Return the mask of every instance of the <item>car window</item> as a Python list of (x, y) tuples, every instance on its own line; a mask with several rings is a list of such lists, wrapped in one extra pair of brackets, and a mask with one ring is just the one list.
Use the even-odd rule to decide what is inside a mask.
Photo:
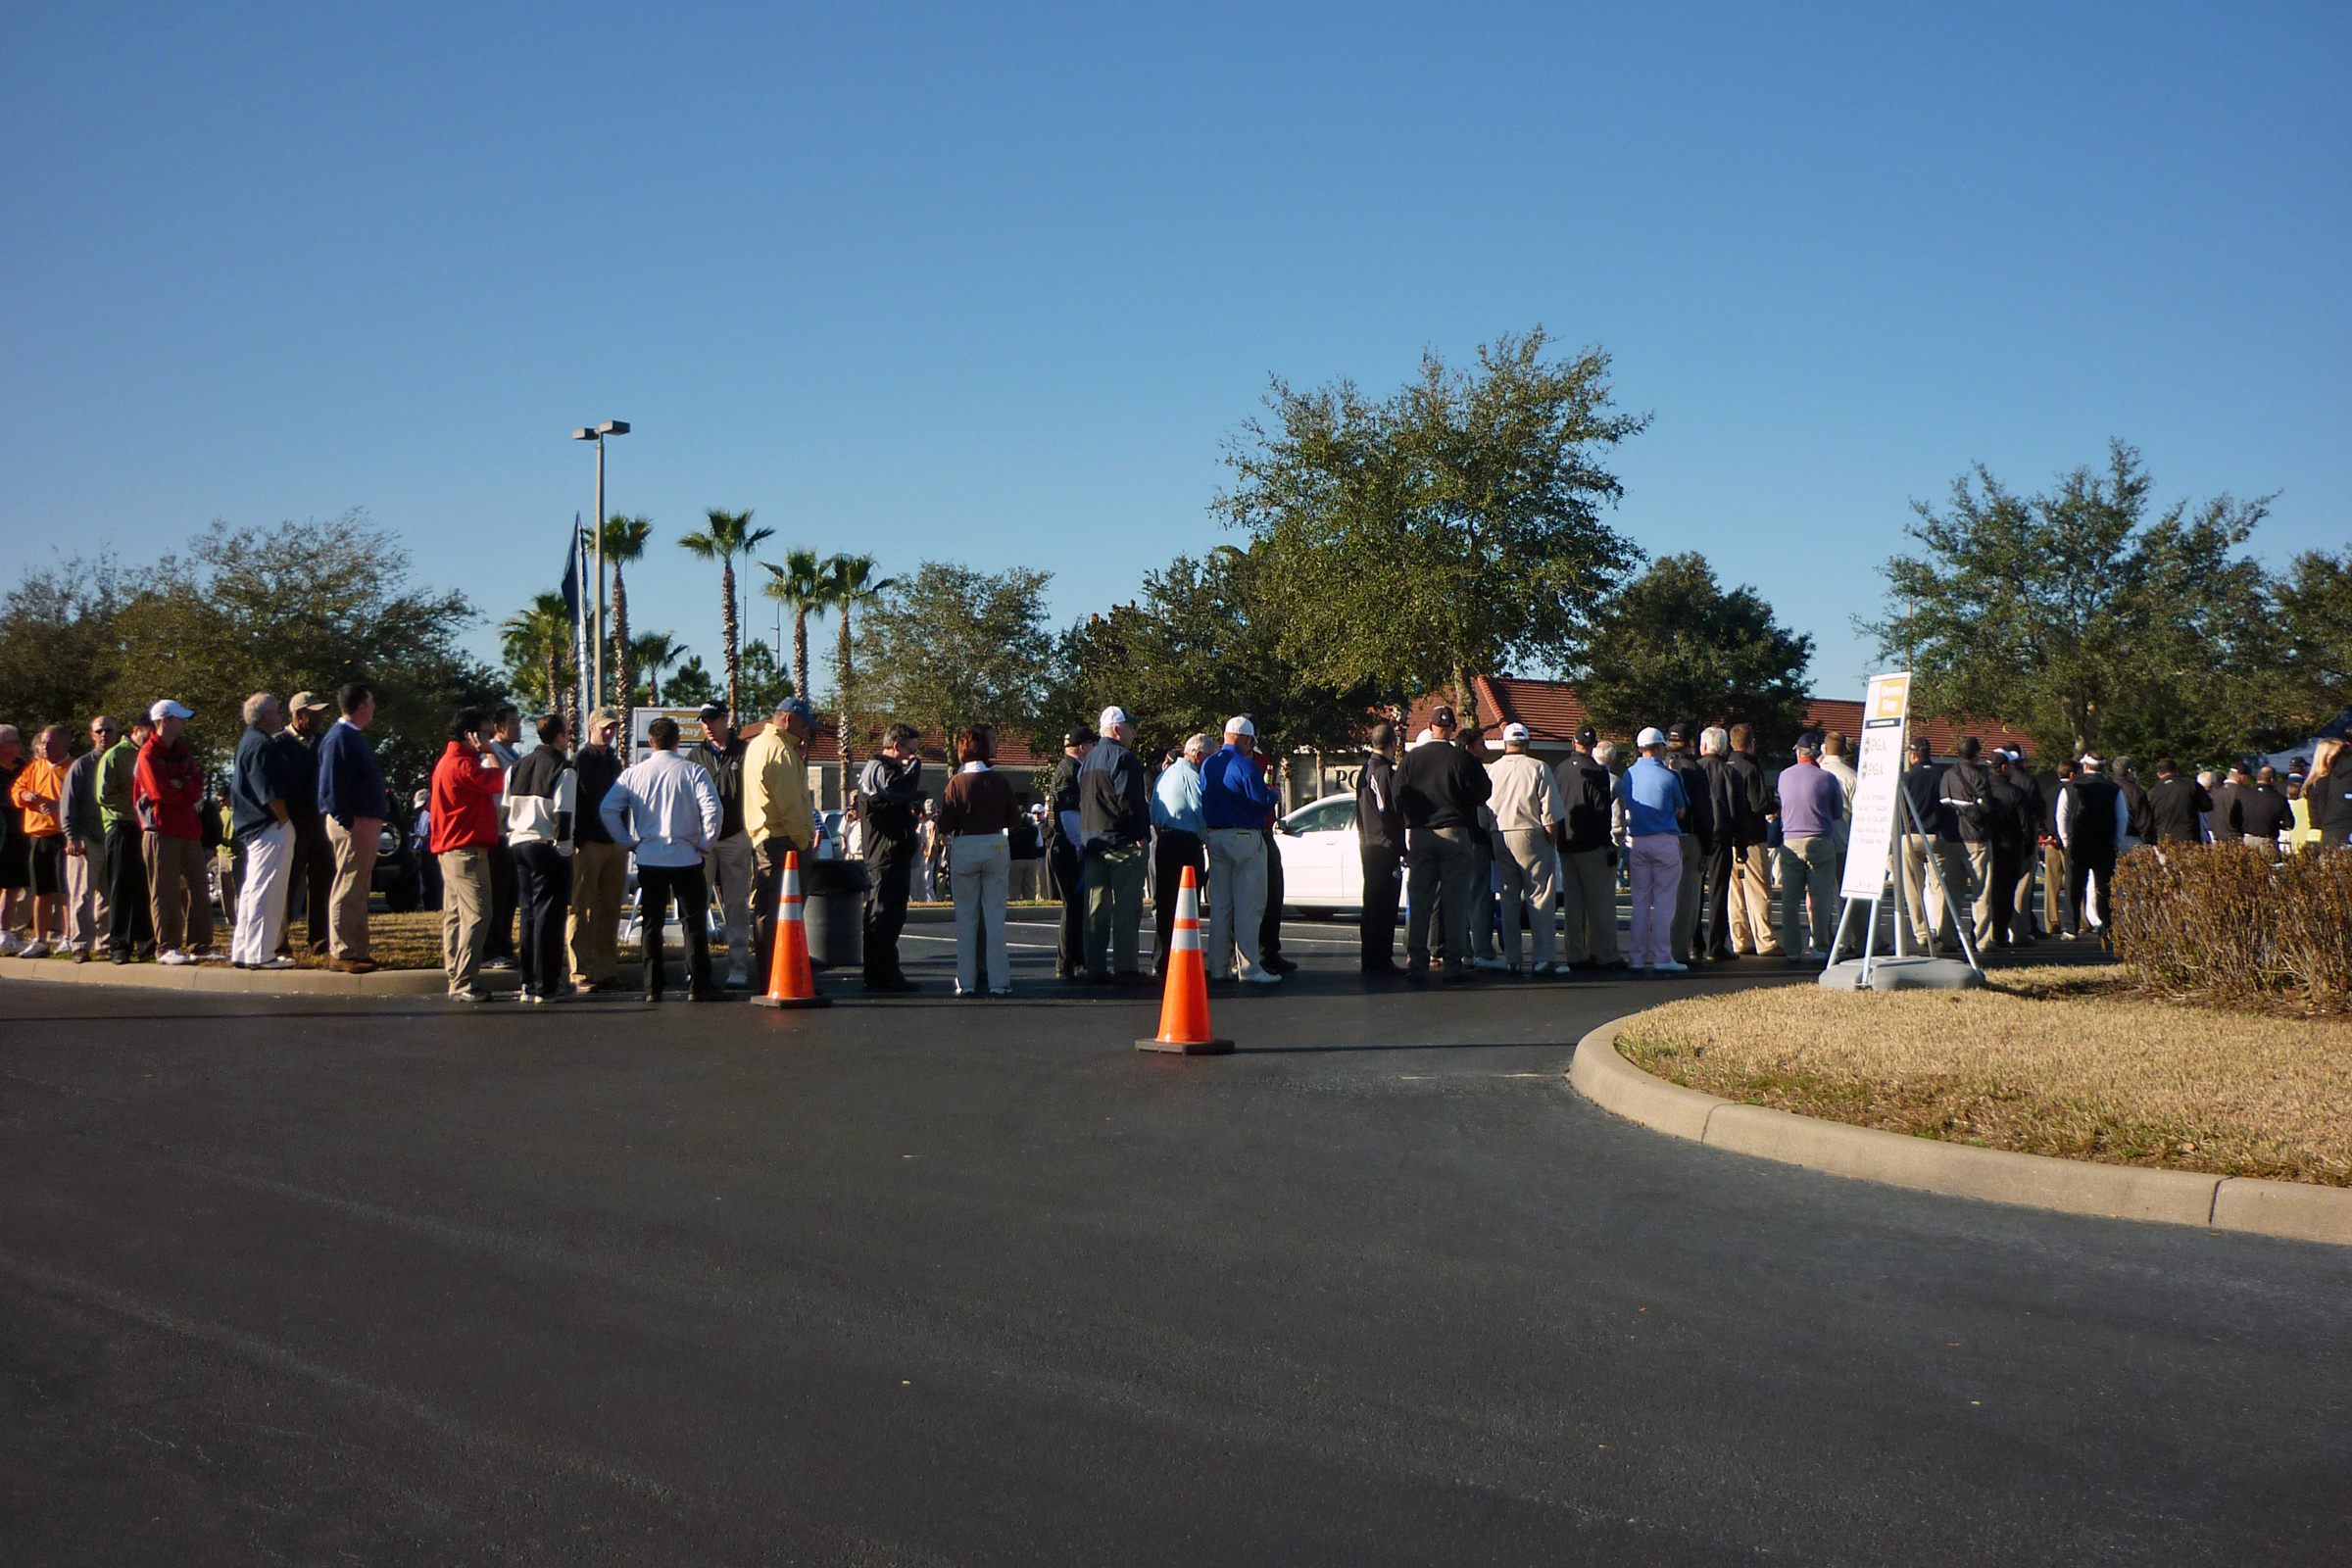
[(1344, 831), (1353, 824), (1355, 813), (1355, 803), (1352, 797), (1341, 797), (1317, 803), (1299, 811), (1287, 820), (1293, 832), (1303, 833)]

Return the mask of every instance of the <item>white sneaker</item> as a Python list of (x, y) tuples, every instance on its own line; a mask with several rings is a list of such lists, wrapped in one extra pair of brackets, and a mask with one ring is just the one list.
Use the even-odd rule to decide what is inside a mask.
[(1651, 966), (1653, 973), (1675, 974), (1689, 972), (1690, 966), (1680, 962), (1669, 961)]
[(248, 966), (251, 970), (284, 970), (296, 968), (296, 964), (289, 957), (274, 956), (266, 961)]
[(448, 994), (448, 1000), (455, 1003), (475, 1004), (489, 1003), (492, 999), (491, 994), (484, 990), (455, 990)]
[(23, 945), (20, 939), (12, 933), (0, 932), (0, 956), (15, 956), (19, 954)]
[(164, 965), (176, 966), (192, 964), (197, 961), (193, 956), (179, 950), (169, 950), (158, 955), (157, 963)]
[(37, 938), (18, 951), (17, 956), (28, 959), (35, 959), (47, 957), (51, 951), (49, 944), (43, 939)]
[(1499, 956), (1474, 958), (1474, 964), (1478, 969), (1493, 971), (1502, 971), (1509, 967), (1508, 962)]
[(1243, 983), (1251, 984), (1270, 985), (1281, 984), (1283, 977), (1262, 968), (1257, 968), (1240, 976)]

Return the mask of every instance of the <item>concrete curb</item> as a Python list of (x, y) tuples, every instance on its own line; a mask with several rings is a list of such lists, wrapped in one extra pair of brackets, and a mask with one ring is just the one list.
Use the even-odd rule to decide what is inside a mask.
[[(212, 994), (340, 996), (344, 997), (441, 996), (447, 993), (448, 981), (440, 969), (380, 970), (363, 976), (322, 969), (241, 971), (220, 962), (168, 967), (151, 963), (118, 965), (99, 959), (86, 964), (41, 960), (26, 962), (0, 958), (0, 979)], [(512, 992), (520, 984), (514, 971), (486, 971), (479, 977), (486, 990)]]
[(1731, 1102), (1669, 1083), (1641, 1069), (1618, 1053), (1615, 1040), (1632, 1015), (1592, 1030), (1579, 1044), (1567, 1078), (1575, 1089), (1604, 1109), (1663, 1133), (1737, 1152), (1900, 1187), (2063, 1212), (2160, 1222), (2352, 1246), (2352, 1189), (2112, 1165), (1989, 1150), (1842, 1124)]

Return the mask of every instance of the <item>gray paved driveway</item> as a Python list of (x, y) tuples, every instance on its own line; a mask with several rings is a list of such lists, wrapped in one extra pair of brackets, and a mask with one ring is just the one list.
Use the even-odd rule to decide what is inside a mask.
[(1299, 927), (1303, 984), (1218, 1004), (1242, 1054), (1192, 1062), (1134, 1054), (1153, 1004), (1071, 998), (1022, 950), (1024, 1001), (968, 1006), (932, 995), (813, 1014), (621, 1003), (453, 1014), (438, 1004), (273, 1004), (0, 983), (0, 1562), (44, 1563), (2341, 1563), (2352, 1510), (2352, 1251), (1982, 1206), (1814, 1176), (1650, 1135), (1577, 1101), (1560, 1077), (1583, 1030), (1687, 984), (1360, 991), (1335, 930)]

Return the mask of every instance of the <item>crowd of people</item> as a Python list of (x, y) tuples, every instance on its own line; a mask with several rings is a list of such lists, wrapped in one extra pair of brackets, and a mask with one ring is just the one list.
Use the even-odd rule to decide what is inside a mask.
[[(1556, 767), (1534, 758), (1525, 726), (1506, 724), (1491, 760), (1480, 731), (1441, 705), (1409, 746), (1394, 723), (1374, 723), (1354, 789), (1362, 879), (1359, 966), (1366, 975), (1463, 981), (1483, 970), (1540, 977), (1635, 968), (1661, 975), (1753, 955), (1816, 966), (1832, 956), (1856, 781), (1842, 734), (1806, 732), (1778, 773), (1766, 771), (1748, 725), (1642, 728), (1626, 761), (1588, 725)], [(624, 763), (615, 712), (594, 710), (576, 739), (560, 713), (540, 718), (528, 753), (514, 706), (455, 714), (416, 824), (440, 893), (443, 964), (452, 1001), (486, 1002), (485, 969), (516, 968), (523, 1004), (624, 988), (618, 951), (630, 866), (636, 870), (641, 996), (663, 999), (670, 912), (680, 924), (689, 1000), (710, 1001), (766, 979), (786, 859), (815, 867), (822, 833), (808, 775), (813, 710), (794, 697), (742, 730), (713, 703), (689, 750), (673, 718), (655, 719), (644, 756)], [(225, 788), (215, 793), (184, 735), (191, 710), (163, 699), (127, 726), (99, 714), (78, 755), (64, 724), (40, 729), (27, 756), (16, 728), (0, 724), (0, 785), (11, 808), (0, 842), (0, 954), (289, 968), (296, 940), (344, 973), (372, 971), (368, 895), (392, 804), (368, 731), (376, 693), (357, 682), (335, 694), (249, 697)], [(845, 850), (863, 864), (862, 983), (874, 993), (913, 991), (899, 953), (911, 896), (946, 893), (955, 906), (957, 995), (1009, 995), (1005, 909), (1024, 891), (1059, 899), (1058, 978), (1138, 987), (1164, 970), (1179, 888), (1189, 870), (1208, 908), (1204, 956), (1211, 980), (1273, 986), (1298, 965), (1282, 956), (1277, 767), (1247, 713), (1145, 765), (1131, 715), (1114, 706), (1064, 739), (1046, 801), (1024, 809), (985, 724), (955, 737), (953, 773), (933, 792), (913, 727), (892, 724), (856, 776)], [(2352, 841), (2352, 758), (2332, 739), (2283, 780), (2269, 766), (2194, 776), (2162, 760), (2145, 788), (2132, 762), (2084, 755), (2037, 776), (2020, 753), (1966, 739), (1941, 762), (1917, 736), (1901, 782), (1896, 863), (1907, 935), (1922, 951), (1984, 950), (2105, 933), (2116, 860), (2139, 844), (2242, 842), (2267, 858)], [(220, 845), (233, 850), (227, 952), (215, 947), (209, 868)], [(1152, 969), (1143, 964), (1141, 930), (1148, 891), (1157, 918)], [(714, 904), (729, 958), (722, 982), (710, 955)], [(1630, 946), (1619, 949), (1620, 884), (1631, 894)]]

